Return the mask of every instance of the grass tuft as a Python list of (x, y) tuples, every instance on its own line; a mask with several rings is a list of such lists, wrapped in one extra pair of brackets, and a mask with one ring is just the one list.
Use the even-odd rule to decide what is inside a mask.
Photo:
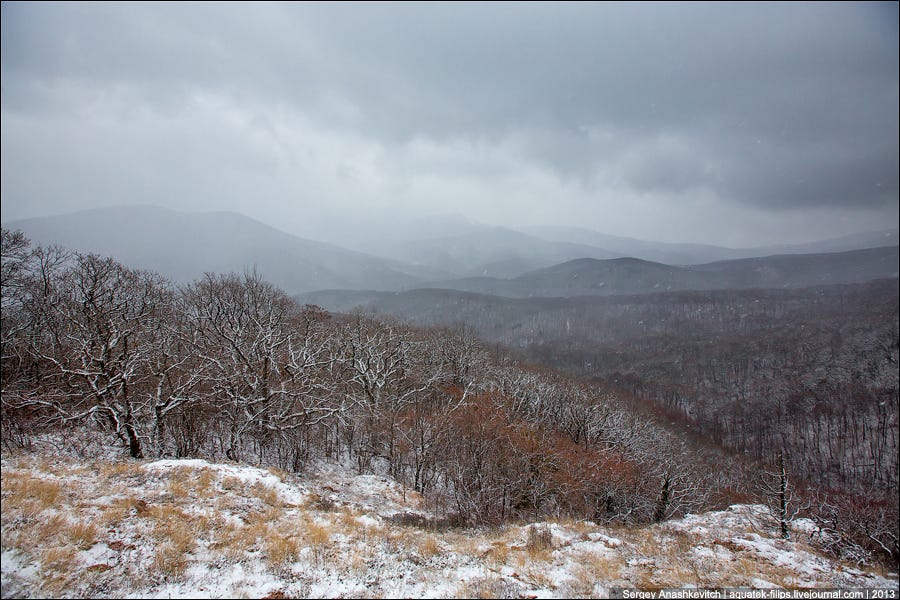
[(547, 560), (553, 550), (552, 533), (549, 528), (544, 526), (530, 525), (527, 531), (527, 539), (525, 547), (527, 553), (532, 560)]
[(89, 522), (78, 521), (70, 525), (67, 533), (69, 541), (78, 548), (82, 550), (90, 548), (95, 542), (97, 538), (98, 532), (96, 525)]
[(298, 557), (301, 546), (296, 537), (285, 535), (270, 531), (265, 538), (265, 547), (267, 559), (272, 566), (276, 567), (280, 567), (288, 563), (294, 562)]
[(158, 546), (152, 562), (152, 565), (155, 572), (163, 576), (166, 581), (174, 581), (180, 579), (186, 571), (187, 567), (187, 561), (184, 552), (173, 543), (167, 542)]

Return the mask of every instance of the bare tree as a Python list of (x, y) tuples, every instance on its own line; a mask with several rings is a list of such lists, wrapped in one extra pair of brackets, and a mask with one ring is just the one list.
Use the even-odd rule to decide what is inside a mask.
[(801, 505), (788, 474), (784, 452), (780, 452), (774, 470), (764, 470), (758, 482), (758, 490), (762, 495), (765, 502), (769, 507), (778, 522), (780, 536), (784, 539), (790, 539), (790, 524), (807, 506)]
[(169, 293), (164, 280), (155, 274), (129, 270), (111, 259), (104, 259), (94, 255), (78, 255), (70, 268), (55, 273), (49, 270), (42, 274), (45, 280), (36, 282), (35, 302), (39, 317), (39, 330), (31, 340), (31, 350), (37, 358), (49, 366), (41, 384), (47, 392), (29, 400), (30, 404), (47, 410), (51, 419), (69, 422), (93, 419), (110, 424), (117, 435), (128, 445), (131, 456), (137, 458), (144, 456), (143, 440), (146, 436), (143, 392), (149, 377), (147, 361), (154, 347), (154, 339), (165, 318), (164, 306)]
[(242, 275), (210, 275), (184, 289), (183, 296), (186, 314), (192, 328), (189, 332), (190, 344), (200, 363), (210, 400), (228, 423), (224, 451), (231, 460), (240, 459), (242, 442), (250, 436), (255, 439), (261, 451), (282, 433), (294, 428), (307, 426), (333, 412), (319, 386), (313, 383), (312, 375), (328, 362), (322, 332), (302, 331), (297, 320), (299, 307), (281, 290), (264, 281), (257, 272), (249, 272)]

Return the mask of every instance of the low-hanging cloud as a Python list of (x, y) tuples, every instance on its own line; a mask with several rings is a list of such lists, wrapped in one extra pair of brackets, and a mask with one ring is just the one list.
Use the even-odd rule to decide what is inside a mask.
[(713, 4), (339, 5), (326, 4), (224, 5), (34, 5), (2, 5), (3, 219), (109, 204), (154, 203), (180, 208), (237, 210), (299, 232), (324, 231), (325, 224), (389, 213), (460, 213), (495, 223), (565, 222), (630, 235), (672, 237), (699, 241), (750, 243), (835, 235), (896, 220), (898, 199), (898, 41), (896, 4), (717, 5)]

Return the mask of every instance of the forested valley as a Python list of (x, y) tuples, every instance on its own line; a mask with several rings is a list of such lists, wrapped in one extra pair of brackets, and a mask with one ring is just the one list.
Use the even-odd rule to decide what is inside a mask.
[[(351, 462), (360, 473), (381, 472), (418, 491), (452, 524), (475, 525), (546, 516), (569, 516), (607, 522), (653, 522), (695, 511), (754, 501), (773, 504), (778, 462), (791, 482), (786, 517), (814, 515), (828, 528), (833, 553), (855, 560), (897, 560), (896, 283), (824, 290), (729, 295), (722, 291), (646, 301), (624, 298), (549, 300), (531, 317), (497, 324), (484, 309), (463, 328), (405, 325), (390, 317), (335, 313), (293, 299), (255, 273), (208, 276), (178, 287), (153, 272), (130, 269), (107, 257), (32, 246), (23, 235), (3, 230), (2, 297), (3, 447), (27, 448), (36, 434), (82, 426), (117, 436), (127, 457), (200, 457), (301, 471), (314, 459)], [(785, 393), (775, 362), (787, 360), (797, 373), (813, 364), (827, 370), (819, 379), (802, 379)], [(861, 307), (848, 313), (838, 338), (816, 329), (835, 302)], [(658, 331), (626, 344), (624, 331), (651, 323)], [(821, 313), (809, 313), (804, 293), (823, 298)], [(766, 323), (776, 316), (788, 325), (775, 337)], [(893, 321), (884, 322), (882, 312), (893, 310)], [(546, 310), (554, 301), (566, 310)]]

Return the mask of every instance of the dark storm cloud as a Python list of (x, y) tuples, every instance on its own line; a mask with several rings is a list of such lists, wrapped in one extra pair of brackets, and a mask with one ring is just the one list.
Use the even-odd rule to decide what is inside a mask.
[[(685, 197), (704, 197), (703, 205), (783, 215), (795, 209), (858, 211), (860, 225), (896, 215), (898, 188), (898, 45), (896, 4), (472, 4), (376, 5), (370, 4), (180, 5), (36, 5), (3, 4), (2, 41), (4, 180), (14, 167), (16, 187), (50, 195), (47, 182), (29, 183), (51, 164), (63, 168), (80, 145), (100, 146), (114, 138), (120, 151), (96, 149), (75, 158), (89, 174), (91, 160), (113, 162), (122, 179), (111, 173), (105, 185), (120, 195), (189, 195), (200, 209), (233, 193), (232, 208), (242, 207), (234, 190), (255, 189), (261, 194), (335, 198), (349, 206), (355, 201), (441, 208), (453, 187), (459, 211), (498, 221), (507, 207), (491, 198), (518, 193), (512, 182), (517, 173), (534, 220), (552, 212), (532, 192), (545, 184), (556, 203), (562, 193), (574, 224), (609, 212), (612, 197), (659, 203), (666, 211), (689, 210)], [(150, 159), (173, 169), (166, 185), (153, 183), (158, 170), (141, 163)], [(235, 165), (223, 183), (208, 173), (221, 164)], [(180, 161), (185, 144), (197, 145), (189, 166)], [(98, 185), (84, 185), (85, 196), (105, 193)], [(135, 177), (146, 184), (139, 192), (128, 189)], [(54, 146), (66, 152), (55, 158), (44, 155)], [(12, 157), (12, 147), (32, 150)], [(635, 216), (620, 208), (622, 221)], [(701, 215), (691, 221), (708, 227)]]

